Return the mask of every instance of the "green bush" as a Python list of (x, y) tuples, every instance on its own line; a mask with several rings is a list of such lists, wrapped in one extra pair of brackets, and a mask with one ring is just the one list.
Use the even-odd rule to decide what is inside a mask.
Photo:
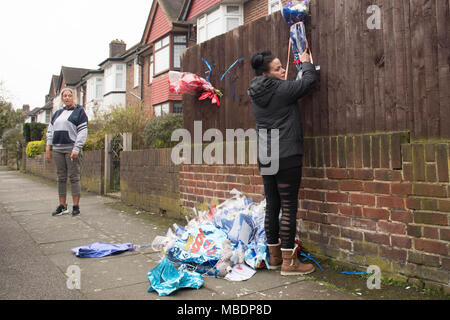
[(175, 146), (179, 142), (172, 142), (171, 138), (173, 131), (183, 128), (183, 114), (169, 114), (164, 116), (157, 118), (148, 123), (142, 135), (143, 138), (146, 145), (155, 148), (171, 148)]
[(42, 140), (44, 135), (43, 133), (45, 129), (47, 126), (46, 124), (34, 122), (30, 124), (30, 141), (38, 141)]
[(24, 123), (23, 128), (23, 134), (25, 141), (25, 143), (27, 143), (31, 141), (30, 128), (31, 123)]
[(26, 149), (26, 153), (28, 157), (34, 157), (36, 156), (44, 153), (46, 145), (44, 140), (40, 140), (42, 141), (32, 141), (28, 143)]

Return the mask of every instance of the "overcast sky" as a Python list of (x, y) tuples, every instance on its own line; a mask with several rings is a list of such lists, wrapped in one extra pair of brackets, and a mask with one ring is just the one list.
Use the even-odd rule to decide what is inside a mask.
[(0, 80), (3, 84), (3, 91), (7, 91), (7, 96), (16, 109), (21, 108), (23, 104), (29, 104), (31, 109), (45, 106), (45, 96), (49, 91), (52, 74), (59, 75), (61, 66), (97, 69), (99, 64), (109, 56), (109, 43), (114, 39), (124, 40), (129, 48), (139, 42), (142, 36), (151, 6), (153, 0), (133, 0), (129, 1), (115, 0), (0, 0)]

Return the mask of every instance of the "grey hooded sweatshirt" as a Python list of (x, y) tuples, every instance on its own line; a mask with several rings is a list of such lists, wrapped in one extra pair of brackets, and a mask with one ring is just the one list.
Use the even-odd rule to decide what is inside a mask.
[[(279, 129), (279, 147), (280, 169), (284, 169), (288, 165), (292, 165), (292, 159), (298, 162), (304, 152), (302, 127), (298, 101), (302, 97), (308, 94), (315, 83), (317, 78), (315, 67), (312, 63), (305, 62), (303, 65), (303, 76), (302, 80), (296, 81), (284, 81), (276, 78), (264, 76), (258, 76), (253, 79), (248, 90), (248, 94), (251, 99), (253, 111), (256, 119), (256, 127), (258, 134), (258, 144), (259, 149), (264, 148), (264, 153), (270, 157), (271, 153), (271, 129)], [(260, 129), (267, 129), (269, 133), (266, 138), (260, 134)]]

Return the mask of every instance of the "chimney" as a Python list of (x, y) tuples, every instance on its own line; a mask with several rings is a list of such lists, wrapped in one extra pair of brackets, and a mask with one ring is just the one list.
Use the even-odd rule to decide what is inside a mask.
[(30, 105), (23, 105), (23, 108), (22, 109), (24, 113), (26, 113), (30, 112)]
[(109, 57), (112, 58), (117, 57), (121, 55), (126, 52), (126, 43), (122, 40), (118, 40), (116, 39), (111, 42), (109, 46), (110, 48), (110, 53)]

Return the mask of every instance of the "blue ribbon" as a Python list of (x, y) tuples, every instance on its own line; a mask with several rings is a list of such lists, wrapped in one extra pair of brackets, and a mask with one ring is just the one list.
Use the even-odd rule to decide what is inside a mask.
[(234, 88), (232, 75), (230, 71), (234, 68), (236, 64), (244, 60), (244, 58), (239, 58), (230, 66), (226, 72), (222, 75), (221, 80), (222, 81), (226, 75), (227, 74), (231, 75), (230, 76), (230, 82), (232, 90), (233, 104), (235, 101), (235, 99)]
[(210, 71), (206, 71), (205, 74), (207, 74), (207, 76), (206, 80), (209, 82), (210, 82), (210, 78), (212, 71), (212, 69), (210, 65), (207, 60), (202, 57), (203, 62), (206, 64), (209, 70)]
[(302, 260), (304, 261), (306, 260), (310, 260), (314, 262), (319, 268), (323, 273), (324, 271), (324, 270), (321, 266), (309, 253), (307, 254), (306, 254), (302, 252), (300, 252), (300, 255), (306, 258)]
[(341, 272), (341, 274), (352, 275), (368, 275), (371, 273), (365, 272)]

